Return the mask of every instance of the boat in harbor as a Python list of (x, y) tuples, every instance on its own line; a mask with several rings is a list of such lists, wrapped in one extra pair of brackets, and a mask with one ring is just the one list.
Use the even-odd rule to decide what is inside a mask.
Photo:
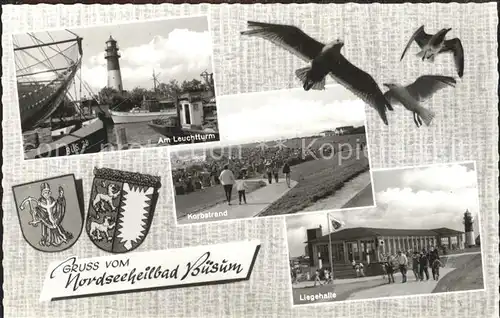
[(79, 129), (58, 139), (44, 145), (44, 146), (29, 150), (25, 152), (25, 159), (33, 159), (53, 157), (74, 155), (100, 152), (107, 143), (107, 132), (105, 126), (105, 120), (96, 119), (92, 120), (86, 125)]
[(114, 123), (117, 124), (125, 124), (132, 123), (149, 122), (156, 119), (160, 119), (168, 117), (176, 114), (176, 110), (171, 108), (172, 109), (161, 109), (159, 101), (156, 99), (147, 99), (144, 95), (140, 106), (135, 107), (128, 111), (123, 111), (109, 110)]
[(110, 113), (115, 124), (123, 124), (144, 122), (148, 122), (156, 119), (170, 116), (175, 114), (175, 111), (167, 111), (151, 112), (147, 110), (137, 107), (127, 112), (117, 111), (110, 110)]
[(55, 40), (55, 34), (46, 33), (50, 41), (43, 41), (42, 34), (29, 33), (13, 37), (16, 66), (16, 74), (21, 124), (24, 142), (25, 159), (30, 159), (99, 152), (102, 144), (107, 143), (107, 125), (112, 123), (104, 112), (98, 113), (96, 117), (89, 118), (79, 113), (80, 118), (74, 118), (70, 124), (62, 120), (52, 123), (52, 119), (57, 111), (66, 105), (73, 105), (77, 113), (81, 110), (76, 101), (71, 104), (70, 97), (76, 98), (69, 93), (70, 87), (76, 90), (75, 77), (79, 78), (80, 90), (84, 83), (81, 77), (81, 66), (83, 53), (82, 38), (68, 30), (65, 39)]

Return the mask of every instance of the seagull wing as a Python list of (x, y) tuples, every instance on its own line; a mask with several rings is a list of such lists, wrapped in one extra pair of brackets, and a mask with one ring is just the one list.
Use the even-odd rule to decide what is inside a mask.
[(427, 44), (432, 37), (432, 35), (428, 34), (424, 31), (424, 25), (421, 26), (421, 27), (417, 29), (409, 40), (401, 56), (400, 60), (402, 60), (405, 54), (411, 45), (414, 40), (417, 44), (418, 44), (421, 49)]
[(321, 53), (324, 46), (324, 44), (314, 39), (295, 26), (265, 23), (260, 22), (248, 21), (248, 27), (252, 29), (246, 31), (242, 31), (241, 35), (253, 36), (265, 39), (283, 48), (307, 62), (309, 62)]
[(386, 110), (392, 111), (393, 107), (386, 98), (375, 81), (372, 76), (349, 62), (345, 57), (340, 54), (335, 58), (330, 61), (330, 66), (331, 74), (335, 79), (338, 82), (376, 110), (379, 114), (385, 124), (388, 125)]
[(456, 81), (453, 77), (433, 75), (425, 75), (420, 77), (413, 83), (405, 87), (409, 94), (416, 100), (420, 102), (424, 101), (431, 97), (435, 93), (439, 90), (448, 87), (455, 87)]
[(454, 39), (448, 40), (444, 42), (444, 48), (440, 51), (443, 52), (453, 52), (455, 64), (458, 74), (460, 78), (463, 76), (464, 66), (464, 54), (463, 47), (460, 40), (461, 39), (455, 38)]

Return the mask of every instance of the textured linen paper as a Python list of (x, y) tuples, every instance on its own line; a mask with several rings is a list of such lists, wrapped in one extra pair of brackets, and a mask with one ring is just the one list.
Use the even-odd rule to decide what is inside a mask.
[(250, 278), (252, 268), (259, 249), (260, 243), (254, 240), (228, 243), (209, 246), (198, 246), (186, 248), (143, 252), (126, 255), (81, 259), (73, 257), (50, 264), (48, 268), (40, 300), (44, 301), (93, 295), (118, 293), (129, 291), (145, 291), (163, 288), (209, 284), (216, 284), (239, 281)]
[[(3, 6), (3, 31), (3, 152), (4, 224), (5, 311), (7, 317), (291, 317), (397, 317), (498, 317), (498, 243), (497, 104), (497, 3), (469, 4), (340, 4), (288, 5), (204, 5), (84, 6)], [(175, 227), (168, 148), (141, 150), (23, 162), (11, 33), (78, 27), (184, 15), (196, 15), (209, 13), (214, 49), (214, 69), (217, 95), (301, 87), (293, 71), (306, 65), (301, 60), (267, 42), (240, 38), (239, 32), (246, 29), (246, 20), (296, 24), (322, 42), (341, 37), (346, 43), (343, 52), (353, 63), (371, 74), (378, 83), (394, 80), (405, 84), (426, 73), (456, 74), (451, 57), (439, 57), (439, 65), (426, 64), (409, 56), (399, 63), (401, 51), (414, 30), (423, 24), (432, 31), (450, 25), (454, 36), (460, 37), (466, 51), (465, 74), (455, 89), (442, 91), (425, 105), (437, 112), (432, 127), (416, 129), (410, 113), (399, 107), (390, 115), (388, 127), (382, 124), (373, 110), (366, 107), (368, 139), (372, 169), (471, 160), (476, 160), (479, 179), (482, 233), (481, 242), (485, 255), (486, 291), (456, 293), (340, 303), (292, 308), (285, 224), (282, 217)], [(147, 240), (138, 248), (137, 252), (256, 239), (263, 242), (250, 280), (232, 284), (173, 289), (42, 303), (38, 302), (47, 267), (52, 262), (76, 255), (82, 258), (105, 256), (109, 254), (96, 248), (84, 234), (71, 249), (55, 254), (39, 253), (26, 244), (19, 227), (11, 187), (16, 184), (71, 173), (88, 185), (92, 182), (94, 166), (146, 173), (161, 172), (164, 185), (159, 191), (159, 200)], [(219, 110), (221, 119), (225, 108), (238, 105), (221, 105)], [(223, 138), (232, 132), (220, 132)], [(90, 198), (85, 194), (85, 207)]]

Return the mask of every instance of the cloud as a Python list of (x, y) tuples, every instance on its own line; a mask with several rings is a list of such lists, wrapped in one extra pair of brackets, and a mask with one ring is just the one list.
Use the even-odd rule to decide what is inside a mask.
[(476, 172), (463, 165), (456, 164), (454, 165), (449, 165), (443, 166), (439, 165), (418, 169), (411, 169), (404, 172), (402, 176), (403, 187), (410, 187), (414, 189), (425, 189), (429, 191), (434, 190), (452, 190), (470, 187), (475, 188), (477, 185), (477, 179)]
[[(212, 49), (211, 38), (208, 31), (202, 32), (196, 32), (185, 29), (174, 29), (166, 38), (157, 35), (148, 43), (137, 46), (120, 49), (121, 56), (120, 65), (124, 88), (130, 90), (137, 86), (141, 86), (145, 88), (152, 87), (152, 73), (154, 69), (157, 74), (161, 73), (158, 80), (166, 82), (175, 79), (180, 82), (184, 80), (199, 79), (201, 73), (205, 70), (211, 70), (211, 63)], [(82, 67), (82, 71), (85, 81), (93, 88), (97, 90), (107, 85), (107, 69), (103, 51), (99, 54), (89, 57)]]
[(374, 220), (375, 224), (387, 223), (387, 218), (391, 219), (390, 227), (408, 227), (413, 228), (446, 227), (462, 229), (461, 221), (466, 208), (475, 215), (478, 211), (477, 200), (477, 189), (473, 188), (467, 188), (450, 191), (424, 191), (426, 190), (415, 191), (409, 188), (390, 188), (386, 190), (376, 193), (376, 201), (380, 215), (381, 220)]
[(250, 136), (254, 140), (260, 140), (268, 138), (281, 138), (301, 136), (335, 128), (339, 126), (352, 125), (357, 126), (364, 125), (365, 116), (364, 103), (360, 100), (351, 100), (337, 101), (326, 103), (319, 100), (306, 100), (288, 97), (284, 93), (278, 96), (268, 99), (263, 103), (255, 99), (255, 104), (249, 107), (245, 107), (239, 112), (230, 112), (229, 108), (237, 107), (233, 99), (229, 102), (225, 102), (223, 97), (219, 99), (219, 113), (220, 131), (225, 135), (225, 139), (236, 140), (249, 140)]

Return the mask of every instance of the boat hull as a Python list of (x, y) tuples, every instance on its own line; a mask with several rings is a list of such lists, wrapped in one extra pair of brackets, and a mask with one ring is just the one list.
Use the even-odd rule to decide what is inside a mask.
[(87, 125), (51, 143), (41, 145), (37, 148), (25, 152), (25, 159), (34, 159), (54, 157), (75, 155), (92, 153), (96, 153), (102, 150), (104, 145), (108, 143), (106, 125), (100, 120), (94, 120)]
[(131, 123), (148, 122), (160, 118), (164, 118), (169, 116), (176, 115), (176, 112), (140, 112), (134, 113), (126, 112), (110, 111), (111, 116), (115, 124), (124, 124)]
[(48, 92), (45, 96), (40, 95), (40, 99), (35, 104), (34, 101), (33, 96), (37, 96), (36, 91), (32, 92), (24, 91), (20, 82), (18, 86), (19, 102), (22, 132), (27, 131), (37, 127), (45, 122), (53, 114), (63, 101), (69, 86), (77, 71), (80, 67), (80, 60), (77, 64), (69, 68), (69, 73), (65, 79), (57, 88), (50, 89), (48, 84), (46, 88)]

